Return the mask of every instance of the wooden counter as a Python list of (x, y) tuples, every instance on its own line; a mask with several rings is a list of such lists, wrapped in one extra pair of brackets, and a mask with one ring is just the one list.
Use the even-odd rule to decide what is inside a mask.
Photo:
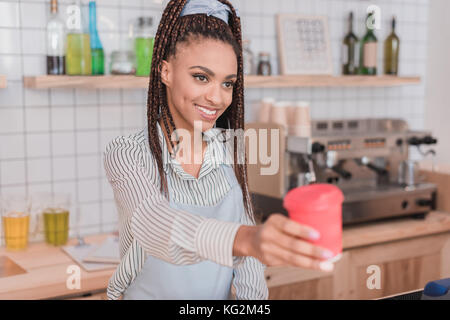
[[(450, 214), (442, 212), (430, 212), (425, 220), (416, 220), (412, 218), (408, 218), (379, 222), (343, 228), (343, 254), (341, 259), (335, 263), (335, 271), (328, 273), (290, 267), (270, 267), (266, 269), (266, 279), (269, 289), (269, 299), (374, 299), (423, 288), (427, 282), (443, 278), (450, 277)], [(370, 289), (367, 284), (373, 273), (373, 268), (378, 268), (380, 276), (380, 288)]]
[[(22, 268), (25, 269), (26, 273), (5, 277), (0, 277), (0, 299), (44, 299), (67, 296), (81, 296), (86, 293), (90, 293), (105, 290), (109, 279), (114, 271), (114, 269), (103, 270), (101, 271), (87, 272), (80, 267), (81, 273), (81, 282), (80, 289), (67, 289), (66, 282), (70, 275), (66, 272), (69, 265), (77, 264), (60, 248), (49, 245), (45, 243), (30, 243), (26, 250), (15, 252), (7, 251), (4, 247), (0, 248), (0, 257), (5, 256), (11, 259)], [(98, 235), (85, 237), (85, 243), (100, 243), (111, 234)], [(71, 239), (67, 245), (72, 245), (77, 244), (77, 239)]]
[[(344, 228), (343, 237), (344, 250), (342, 259), (337, 262), (333, 273), (327, 273), (291, 267), (268, 267), (265, 272), (271, 299), (370, 299), (415, 289), (421, 287), (428, 281), (450, 276), (450, 214), (441, 212), (431, 212), (425, 220), (403, 219), (372, 223)], [(29, 244), (28, 250), (17, 252), (10, 252), (0, 247), (0, 257), (8, 257), (28, 272), (12, 276), (0, 277), (0, 299), (37, 299), (60, 298), (104, 291), (114, 270), (87, 272), (81, 268), (81, 289), (68, 290), (65, 284), (69, 275), (66, 273), (67, 267), (76, 263), (59, 248), (42, 243)], [(382, 289), (373, 291), (366, 289), (367, 275), (366, 270), (368, 265), (378, 265), (382, 273)], [(85, 237), (87, 243), (95, 243), (103, 241), (109, 234)], [(91, 295), (88, 299), (104, 299), (104, 293)], [(72, 239), (68, 244), (76, 244), (78, 240)]]

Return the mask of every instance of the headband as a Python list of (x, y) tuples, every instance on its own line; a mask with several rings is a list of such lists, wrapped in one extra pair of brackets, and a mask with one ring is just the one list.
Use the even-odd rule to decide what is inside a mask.
[[(217, 0), (188, 0), (180, 14), (180, 17), (186, 15), (201, 14), (205, 14), (209, 17), (211, 15), (222, 20), (223, 21), (228, 24), (228, 18), (231, 11), (230, 7)], [(239, 17), (238, 11), (239, 10), (235, 9), (237, 17)]]

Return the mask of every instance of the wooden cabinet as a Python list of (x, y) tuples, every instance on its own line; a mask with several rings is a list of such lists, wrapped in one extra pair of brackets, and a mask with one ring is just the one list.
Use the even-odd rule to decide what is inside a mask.
[[(335, 270), (331, 273), (327, 273), (288, 267), (266, 268), (266, 277), (269, 290), (269, 299), (375, 299), (404, 292), (421, 289), (430, 281), (450, 277), (450, 214), (433, 212), (423, 221), (410, 220), (380, 223), (359, 228), (355, 227), (350, 230), (344, 230), (344, 250), (342, 258), (335, 264)], [(365, 230), (366, 241), (370, 239), (374, 243), (358, 245), (357, 239), (351, 238)], [(372, 279), (375, 275), (373, 270), (379, 270), (380, 288), (369, 289), (367, 283), (376, 284)], [(397, 234), (397, 240), (386, 241), (381, 238), (376, 242), (376, 236), (390, 238), (389, 234)], [(386, 230), (380, 233), (383, 226)], [(370, 234), (375, 232), (379, 234)]]

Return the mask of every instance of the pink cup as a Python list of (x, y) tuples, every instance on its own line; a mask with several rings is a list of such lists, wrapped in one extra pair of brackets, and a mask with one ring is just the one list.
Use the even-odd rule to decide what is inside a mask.
[(336, 186), (329, 184), (313, 184), (292, 189), (286, 195), (283, 202), (283, 206), (288, 212), (290, 218), (298, 223), (312, 227), (320, 233), (320, 238), (317, 240), (308, 240), (313, 244), (322, 247), (331, 251), (334, 255), (329, 261), (335, 262), (341, 257), (342, 249), (342, 205), (344, 198), (342, 191)]

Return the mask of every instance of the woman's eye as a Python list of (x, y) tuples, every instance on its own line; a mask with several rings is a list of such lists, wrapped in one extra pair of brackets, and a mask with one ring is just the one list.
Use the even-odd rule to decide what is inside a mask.
[(202, 80), (207, 80), (206, 76), (200, 75), (194, 75), (194, 78), (196, 78), (203, 82), (205, 82)]
[(234, 82), (232, 81), (228, 82), (227, 82), (224, 84), (228, 86), (225, 87), (229, 88), (233, 88), (234, 86)]

